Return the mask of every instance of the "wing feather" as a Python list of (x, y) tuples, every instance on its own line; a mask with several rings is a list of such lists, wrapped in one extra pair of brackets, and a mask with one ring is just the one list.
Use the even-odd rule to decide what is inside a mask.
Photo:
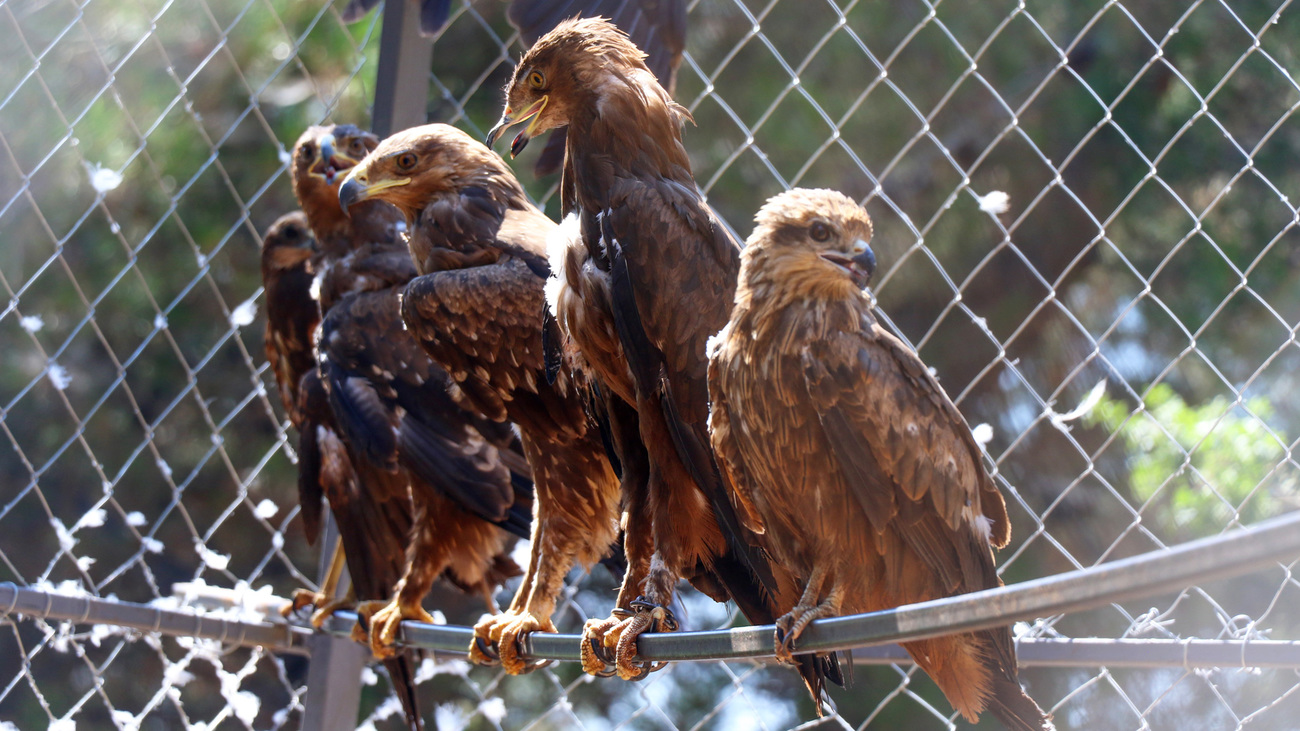
[[(804, 350), (803, 367), (810, 401), (845, 482), (877, 533), (893, 532), (910, 553), (917, 555), (946, 593), (987, 587), (996, 579), (989, 547), (1007, 524), (1005, 505), (979, 461), (979, 451), (964, 420), (913, 351), (892, 336), (875, 326), (865, 335), (844, 334)], [(891, 555), (890, 543), (877, 541), (886, 559), (887, 574), (902, 587), (917, 580), (907, 572), (906, 558)]]

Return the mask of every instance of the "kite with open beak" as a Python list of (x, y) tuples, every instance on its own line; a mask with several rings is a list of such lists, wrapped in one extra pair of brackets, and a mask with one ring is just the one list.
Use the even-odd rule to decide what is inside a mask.
[(513, 114), (511, 109), (507, 107), (499, 121), (487, 134), (485, 142), (490, 147), (495, 143), (506, 129), (516, 124), (532, 119), (531, 123), (515, 137), (510, 146), (510, 154), (512, 158), (516, 157), (526, 146), (530, 139), (540, 132), (537, 128), (541, 114), (547, 103), (549, 96), (545, 95), (535, 101), (521, 113), (517, 115)]

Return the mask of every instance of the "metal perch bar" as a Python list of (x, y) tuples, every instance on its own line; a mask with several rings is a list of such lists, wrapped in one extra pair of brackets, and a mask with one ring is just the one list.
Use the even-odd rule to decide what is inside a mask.
[(77, 624), (93, 624), (110, 625), (175, 636), (185, 636), (214, 640), (235, 645), (257, 645), (279, 652), (304, 655), (310, 654), (307, 645), (314, 633), (310, 629), (284, 623), (254, 622), (223, 618), (194, 612), (163, 609), (149, 605), (96, 598), (63, 595), (18, 587), (9, 581), (0, 584), (0, 617), (16, 614), (39, 619), (70, 621)]
[[(1242, 574), (1279, 562), (1300, 559), (1300, 515), (1300, 510), (1238, 531), (1063, 574), (1004, 587), (879, 612), (815, 621), (801, 638), (801, 652), (855, 649), (855, 663), (909, 662), (905, 652), (894, 643), (1097, 607), (1119, 601), (1177, 591), (1192, 585)], [(307, 654), (311, 630), (293, 625), (242, 621), (96, 598), (56, 595), (0, 582), (0, 616), (15, 614), (38, 618), (130, 627), (138, 630), (204, 638), (234, 644), (262, 646), (280, 652)], [(1209, 667), (1300, 668), (1300, 642), (1264, 640), (1187, 640), (1027, 638), (1017, 641), (1022, 666)], [(760, 658), (772, 656), (772, 625), (723, 630), (645, 635), (638, 640), (644, 659), (659, 661)], [(401, 628), (404, 645), (457, 654), (464, 653), (473, 635), (472, 628), (404, 622)], [(525, 639), (525, 658), (573, 661), (579, 658), (579, 636), (536, 633)], [(334, 635), (348, 635), (355, 620), (353, 612), (338, 611), (325, 627)]]

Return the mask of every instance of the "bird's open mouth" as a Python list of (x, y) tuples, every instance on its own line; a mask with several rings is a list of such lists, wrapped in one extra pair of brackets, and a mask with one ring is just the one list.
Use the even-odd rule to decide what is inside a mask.
[(822, 259), (838, 267), (844, 271), (858, 288), (866, 287), (875, 271), (876, 263), (874, 255), (870, 249), (866, 248), (861, 253), (851, 256), (844, 252), (829, 251), (820, 253)]
[(323, 177), (328, 185), (333, 185), (341, 174), (355, 166), (356, 162), (348, 158), (339, 155), (336, 155), (320, 159), (313, 168), (312, 172)]
[(536, 101), (518, 115), (513, 115), (508, 107), (505, 111), (497, 124), (489, 132), (485, 141), (490, 148), (507, 128), (531, 119), (531, 123), (515, 137), (511, 144), (510, 153), (513, 159), (524, 149), (531, 138), (537, 134), (537, 127), (540, 120), (540, 115), (548, 101), (550, 95), (545, 95)]

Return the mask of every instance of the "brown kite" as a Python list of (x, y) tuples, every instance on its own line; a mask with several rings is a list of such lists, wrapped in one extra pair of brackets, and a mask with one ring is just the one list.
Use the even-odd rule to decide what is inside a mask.
[[(569, 140), (561, 189), (563, 212), (577, 216), (555, 243), (552, 300), (557, 321), (584, 367), (600, 386), (623, 470), (628, 573), (613, 617), (587, 624), (583, 666), (590, 672), (602, 671), (608, 655), (622, 678), (639, 677), (648, 669), (633, 664), (638, 634), (677, 627), (667, 608), (679, 578), (689, 578), (700, 590), (720, 600), (732, 597), (751, 622), (769, 622), (793, 605), (798, 594), (793, 579), (753, 547), (738, 522), (709, 447), (705, 342), (728, 321), (739, 264), (739, 246), (705, 203), (695, 183), (679, 131), (688, 114), (668, 96), (628, 37), (602, 18), (563, 22), (526, 52), (508, 86), (505, 114), (487, 138), (492, 143), (509, 125), (528, 123), (510, 146), (514, 154), (539, 132), (568, 124)], [(801, 672), (818, 699), (823, 675), (839, 676), (831, 658), (805, 658)]]
[[(378, 143), (376, 138), (351, 126), (309, 129), (294, 148), (294, 188), (320, 243), (318, 297), (325, 311), (318, 343), (319, 371), (333, 418), (357, 470), (361, 490), (375, 500), (411, 500), (413, 532), (407, 557), (407, 534), (392, 536), (405, 571), (382, 591), (357, 609), (369, 621), (372, 648), (380, 658), (394, 654), (391, 646), (401, 618), (431, 619), (419, 603), (441, 573), (462, 589), (483, 594), (491, 609), (491, 593), (502, 578), (519, 573), (506, 554), (511, 535), (528, 536), (532, 491), (528, 467), (509, 424), (486, 419), (473, 412), (447, 373), (428, 359), (400, 321), (400, 291), (416, 274), (404, 244), (395, 239), (401, 215), (381, 202), (360, 206), (348, 218), (338, 204), (338, 188), (347, 169)], [(386, 541), (391, 537), (361, 534), (358, 541)]]
[[(796, 189), (772, 198), (757, 214), (755, 229), (744, 250), (735, 307), (728, 325), (710, 345), (711, 433), (741, 517), (775, 559), (800, 575), (805, 590), (797, 605), (777, 621), (776, 655), (790, 661), (800, 634), (813, 619), (883, 609), (1000, 586), (991, 550), (1007, 544), (1010, 530), (1004, 499), (983, 467), (979, 447), (960, 413), (913, 350), (878, 325), (864, 289), (876, 263), (868, 244), (873, 226), (865, 210), (835, 191)], [(1051, 728), (1049, 720), (1018, 684), (1016, 655), (1008, 627), (903, 643), (904, 647), (972, 724), (985, 709), (1016, 730)]]
[(518, 656), (518, 638), (527, 631), (556, 631), (550, 618), (566, 575), (576, 561), (588, 567), (607, 553), (617, 534), (619, 488), (617, 479), (607, 459), (598, 426), (585, 410), (587, 387), (581, 375), (562, 365), (548, 375), (543, 353), (544, 286), (549, 270), (545, 257), (546, 238), (557, 227), (534, 206), (501, 158), (461, 131), (438, 123), (405, 130), (388, 138), (350, 173), (339, 192), (345, 208), (371, 198), (394, 204), (405, 215), (410, 234), (410, 255), (421, 275), (408, 284), (403, 295), (402, 314), (407, 327), (431, 358), (448, 370), (472, 406), (489, 419), (516, 423), (533, 473), (536, 501), (530, 560), (524, 580), (507, 612), (478, 623), (471, 658), (482, 663), (492, 659), (487, 643), (496, 643), (503, 667), (513, 675), (529, 667)]
[[(298, 433), (298, 490), (306, 538), (313, 544), (320, 532), (322, 499), (328, 502), (340, 531), (340, 542), (319, 593), (299, 589), (285, 614), (307, 606), (318, 607), (311, 620), (318, 628), (335, 609), (351, 602), (334, 598), (345, 554), (353, 581), (350, 594), (363, 600), (386, 598), (404, 570), (406, 538), (411, 528), (411, 502), (390, 473), (352, 459), (336, 428), (327, 396), (317, 372), (315, 336), (320, 320), (319, 308), (311, 296), (313, 277), (310, 264), (318, 249), (302, 212), (282, 215), (263, 236), (262, 272), (266, 301), (266, 349), (287, 414)], [(421, 729), (412, 658), (405, 655), (384, 661), (410, 729)]]

